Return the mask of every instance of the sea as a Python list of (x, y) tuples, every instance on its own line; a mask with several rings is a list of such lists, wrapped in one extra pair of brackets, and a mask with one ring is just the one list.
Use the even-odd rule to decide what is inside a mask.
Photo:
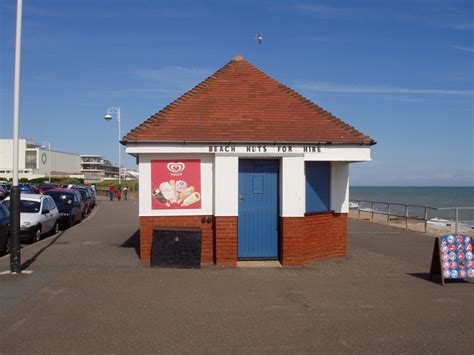
[[(474, 187), (374, 187), (350, 186), (350, 200), (365, 200), (369, 201), (397, 203), (431, 207), (435, 208), (454, 207), (474, 207)], [(441, 218), (450, 220), (454, 220), (455, 211), (447, 211), (429, 210), (429, 218)], [(474, 210), (461, 210), (459, 212), (459, 220), (464, 221), (470, 224), (474, 224)], [(422, 217), (424, 213), (424, 209), (420, 208), (411, 208), (410, 216), (414, 215), (418, 217)], [(398, 212), (402, 215), (404, 207), (398, 206), (393, 206), (390, 211)], [(379, 210), (383, 210), (385, 206), (376, 204), (374, 209)], [(368, 206), (370, 204), (362, 203), (362, 205)]]

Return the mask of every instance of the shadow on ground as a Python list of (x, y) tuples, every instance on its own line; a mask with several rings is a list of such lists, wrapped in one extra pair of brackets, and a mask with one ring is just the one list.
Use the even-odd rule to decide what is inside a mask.
[[(441, 277), (438, 275), (433, 275), (433, 278), (430, 273), (408, 273), (407, 275), (421, 279), (422, 279), (431, 283), (433, 283), (441, 285)], [(462, 279), (457, 279), (449, 280), (445, 279), (445, 284), (455, 284), (459, 283), (472, 284), (472, 282), (466, 281)]]
[(63, 235), (64, 231), (61, 231), (51, 239), (50, 242), (43, 247), (39, 250), (31, 257), (23, 263), (22, 264), (21, 269), (24, 270), (28, 269), (37, 259), (42, 253), (54, 244), (56, 243), (59, 238)]
[(140, 254), (140, 236), (139, 229), (138, 229), (121, 245), (119, 246), (122, 248), (134, 248), (136, 253), (139, 258)]

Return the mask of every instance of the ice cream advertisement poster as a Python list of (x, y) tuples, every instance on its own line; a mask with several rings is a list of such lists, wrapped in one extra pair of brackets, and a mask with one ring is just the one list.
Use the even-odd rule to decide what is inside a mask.
[(201, 180), (200, 176), (201, 160), (151, 160), (151, 189), (152, 209), (156, 210), (169, 209), (201, 209)]

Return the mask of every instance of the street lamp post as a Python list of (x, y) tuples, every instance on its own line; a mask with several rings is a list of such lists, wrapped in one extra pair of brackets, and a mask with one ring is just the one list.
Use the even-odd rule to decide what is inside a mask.
[(10, 270), (12, 274), (21, 273), (20, 231), (20, 191), (18, 181), (19, 173), (18, 169), (19, 163), (19, 118), (20, 96), (20, 67), (21, 45), (22, 15), (23, 0), (17, 0), (16, 34), (15, 53), (14, 82), (13, 126), (13, 165), (12, 163), (13, 182), (11, 190), (10, 215)]
[(120, 142), (121, 138), (121, 114), (120, 107), (110, 107), (107, 111), (106, 115), (104, 117), (105, 120), (111, 120), (114, 113), (117, 115), (118, 129), (118, 165), (119, 185), (121, 185), (121, 146)]
[(44, 144), (47, 144), (48, 150), (48, 182), (51, 183), (51, 146), (50, 142), (44, 142), (41, 148), (46, 148), (46, 145)]

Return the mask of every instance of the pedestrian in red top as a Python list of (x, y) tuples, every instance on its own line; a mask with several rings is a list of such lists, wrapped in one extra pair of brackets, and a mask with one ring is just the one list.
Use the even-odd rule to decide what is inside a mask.
[(115, 193), (115, 185), (112, 183), (110, 183), (109, 186), (109, 193), (110, 201), (113, 201)]

